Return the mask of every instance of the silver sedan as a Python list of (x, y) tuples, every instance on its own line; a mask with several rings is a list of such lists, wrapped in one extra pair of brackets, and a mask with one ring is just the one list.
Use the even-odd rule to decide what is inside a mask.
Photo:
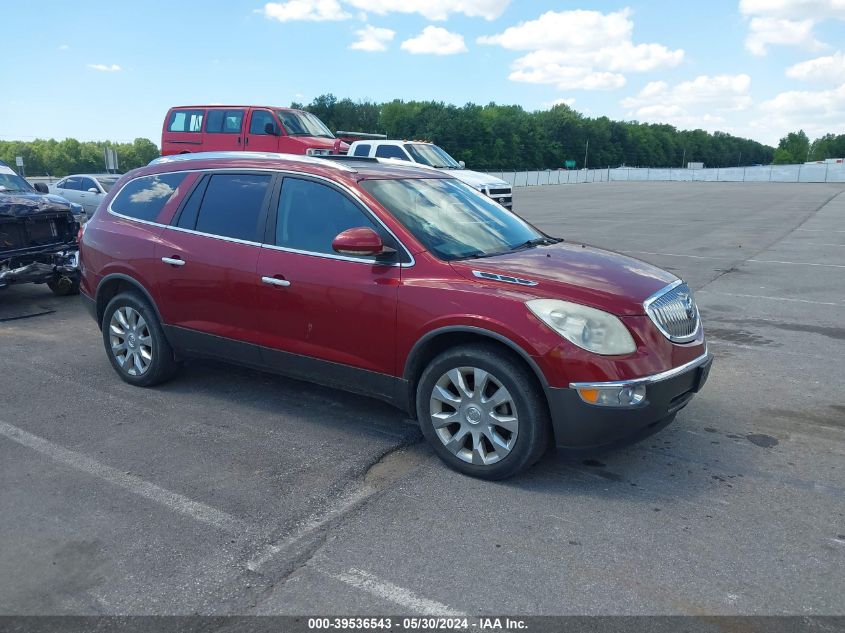
[(83, 207), (85, 214), (90, 217), (111, 188), (121, 176), (110, 174), (78, 174), (68, 176), (48, 186), (50, 192), (61, 196), (72, 202), (79, 204)]

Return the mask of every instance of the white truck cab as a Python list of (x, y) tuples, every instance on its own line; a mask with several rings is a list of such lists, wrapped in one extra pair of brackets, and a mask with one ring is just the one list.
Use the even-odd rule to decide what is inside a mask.
[(456, 178), (488, 196), (507, 209), (512, 210), (512, 186), (507, 182), (485, 173), (465, 169), (463, 162), (455, 161), (448, 153), (438, 146), (431, 143), (418, 141), (380, 140), (361, 140), (351, 144), (347, 156), (407, 161), (438, 169), (448, 170)]

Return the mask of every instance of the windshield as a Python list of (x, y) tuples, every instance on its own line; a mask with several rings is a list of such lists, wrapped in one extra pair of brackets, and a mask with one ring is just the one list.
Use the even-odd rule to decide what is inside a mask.
[(449, 154), (439, 147), (435, 145), (428, 144), (406, 143), (405, 147), (412, 157), (414, 161), (437, 168), (461, 169), (459, 163), (452, 158)]
[(98, 177), (97, 179), (104, 191), (108, 193), (119, 179), (119, 177)]
[(518, 217), (463, 183), (453, 179), (394, 179), (394, 180), (363, 180), (360, 185), (371, 194), (431, 252), (441, 259), (448, 260), (496, 255), (517, 249), (557, 240), (547, 237)]
[(21, 191), (30, 192), (34, 190), (27, 181), (26, 181), (10, 168), (4, 165), (0, 165), (0, 191)]
[(324, 124), (315, 116), (307, 112), (284, 110), (286, 111), (276, 111), (288, 135), (295, 136), (308, 136), (317, 137), (334, 138), (334, 136)]

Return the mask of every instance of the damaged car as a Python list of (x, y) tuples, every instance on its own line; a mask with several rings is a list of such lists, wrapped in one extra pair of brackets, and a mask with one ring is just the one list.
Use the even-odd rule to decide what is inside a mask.
[(19, 283), (46, 283), (53, 293), (60, 296), (79, 293), (79, 278), (77, 234), (80, 226), (74, 215), (73, 205), (63, 198), (37, 190), (7, 165), (0, 160), (0, 289)]

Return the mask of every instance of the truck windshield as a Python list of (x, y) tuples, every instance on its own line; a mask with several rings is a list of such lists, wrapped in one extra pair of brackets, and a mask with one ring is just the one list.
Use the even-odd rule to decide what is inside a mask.
[(435, 168), (460, 169), (460, 164), (456, 161), (446, 152), (438, 146), (429, 144), (413, 143), (406, 143), (405, 147), (415, 161)]
[(556, 242), (555, 238), (549, 238), (521, 219), (460, 181), (450, 179), (390, 179), (361, 181), (361, 186), (372, 195), (432, 253), (445, 261), (498, 255), (521, 248)]
[(27, 181), (26, 181), (10, 168), (4, 165), (0, 165), (0, 192), (7, 191), (21, 191), (30, 192), (34, 190)]
[(287, 134), (291, 136), (308, 136), (315, 137), (334, 138), (334, 136), (319, 118), (307, 112), (287, 110), (277, 111), (277, 114), (284, 127)]

